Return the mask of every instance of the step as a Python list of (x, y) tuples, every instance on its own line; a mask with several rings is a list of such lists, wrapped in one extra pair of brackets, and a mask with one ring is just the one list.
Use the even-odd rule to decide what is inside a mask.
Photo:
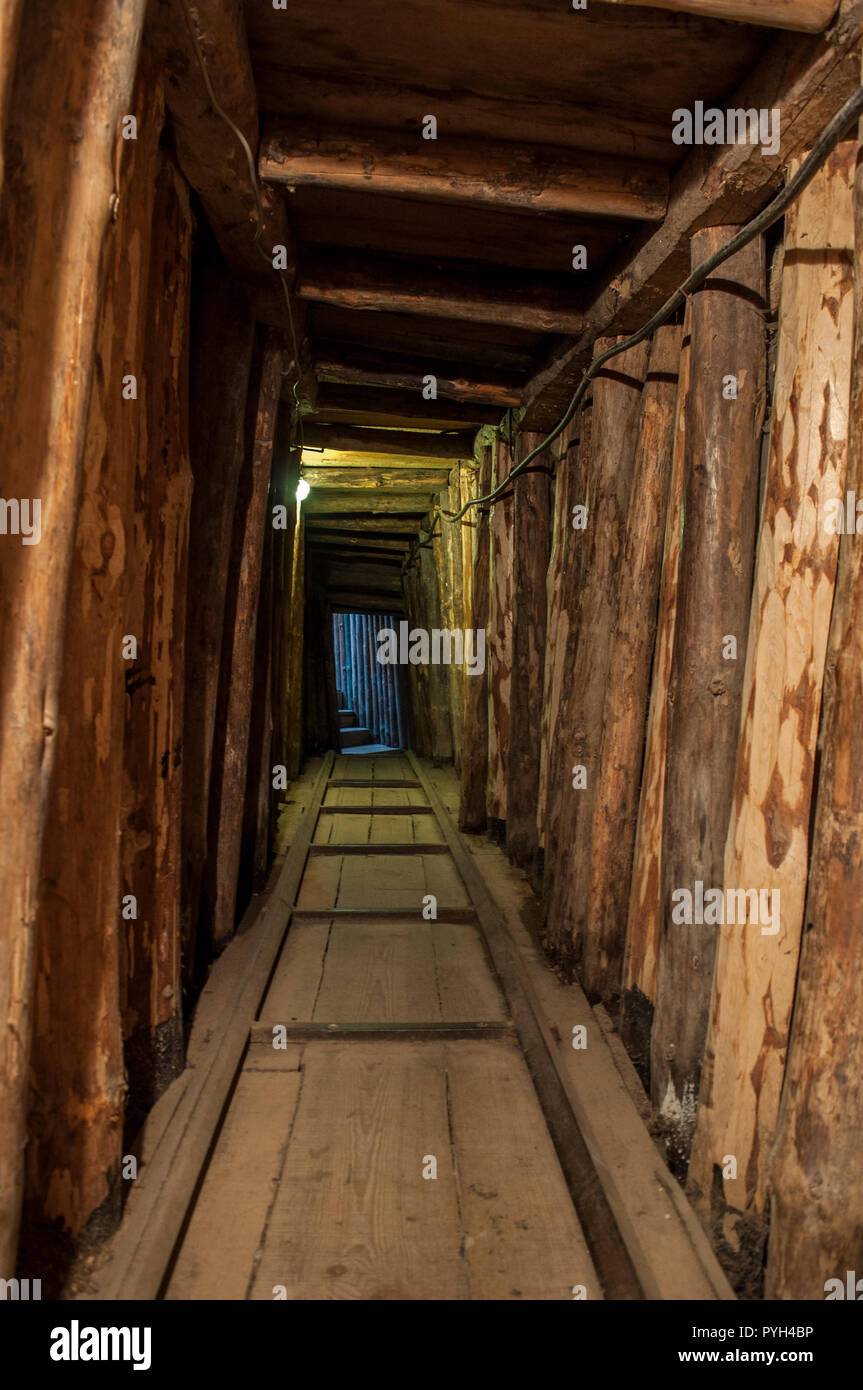
[(355, 711), (348, 709), (341, 709), (338, 711), (339, 717), (339, 725), (340, 729), (352, 728), (357, 726), (358, 721)]
[(352, 727), (350, 728), (343, 728), (340, 735), (340, 744), (341, 748), (347, 748), (370, 744), (374, 741), (371, 736), (370, 731), (366, 728)]

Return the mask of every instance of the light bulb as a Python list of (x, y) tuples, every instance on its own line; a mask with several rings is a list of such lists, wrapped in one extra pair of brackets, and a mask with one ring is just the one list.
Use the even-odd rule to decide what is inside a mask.
[(309, 495), (310, 489), (309, 483), (303, 478), (301, 478), (298, 483), (296, 494), (297, 500), (301, 502), (303, 500)]

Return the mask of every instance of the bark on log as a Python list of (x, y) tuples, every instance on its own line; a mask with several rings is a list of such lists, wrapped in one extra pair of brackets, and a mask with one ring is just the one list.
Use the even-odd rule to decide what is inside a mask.
[(166, 156), (157, 179), (148, 288), (149, 330), (139, 377), (139, 401), (125, 401), (128, 410), (146, 413), (146, 453), (139, 454), (131, 544), (131, 580), (125, 632), (137, 638), (137, 658), (126, 667), (127, 700), (124, 755), (126, 781), (121, 849), (125, 895), (135, 895), (138, 917), (124, 920), (120, 954), (125, 1055), (129, 1084), (126, 1123), (127, 1136), (134, 1136), (146, 1112), (184, 1066), (179, 980), (180, 967), (181, 831), (183, 763), (184, 660), (189, 518), (192, 484), (188, 438), (189, 381), (188, 364), (192, 221), (187, 185)]
[(142, 0), (126, 3), (78, 0), (58, 8), (49, 0), (32, 0), (22, 17), (14, 86), (9, 101), (6, 144), (21, 153), (14, 169), (6, 168), (0, 228), (0, 301), (4, 305), (0, 345), (5, 366), (0, 397), (4, 496), (41, 501), (42, 544), (22, 546), (19, 538), (4, 537), (0, 585), (0, 646), (3, 693), (0, 721), (0, 900), (5, 904), (0, 932), (0, 1009), (5, 1041), (0, 1064), (0, 1271), (12, 1276), (20, 1210), (36, 900), (43, 827), (52, 779), (67, 588), (76, 525), (105, 236), (109, 230), (119, 118), (129, 109), (145, 7)]
[(828, 26), (838, 7), (838, 0), (604, 0), (608, 4), (634, 5), (758, 25), (772, 26), (809, 33), (819, 33)]
[(159, 71), (145, 49), (130, 104), (140, 127), (137, 141), (124, 142), (117, 224), (108, 247), (108, 265), (96, 339), (95, 374), (85, 432), (84, 475), (70, 579), (54, 781), (43, 844), (37, 936), (24, 1237), (64, 1262), (64, 1239), (101, 1240), (118, 1224), (122, 1202), (120, 1173), (125, 1085), (119, 987), (119, 927), (122, 897), (119, 838), (123, 785), (122, 749), (126, 698), (122, 648), (136, 465), (149, 437), (134, 405), (122, 399), (123, 374), (142, 363), (151, 319), (148, 268), (164, 103)]
[(574, 656), (570, 615), (576, 613), (579, 570), (577, 562), (577, 538), (572, 525), (572, 508), (584, 502), (585, 471), (589, 448), (592, 394), (589, 390), (576, 417), (569, 425), (561, 438), (558, 456), (553, 548), (547, 576), (547, 649), (544, 673), (542, 732), (538, 813), (539, 844), (545, 848), (550, 773), (557, 743), (559, 710), (565, 669)]
[[(486, 794), (488, 771), (489, 708), (488, 703), (488, 671), (490, 588), (490, 536), (489, 507), (474, 509), (476, 517), (473, 587), (473, 625), (476, 631), (485, 633), (487, 661), (484, 673), (471, 678), (468, 684), (465, 714), (465, 727), (471, 731), (464, 752), (458, 825), (464, 830), (478, 833), (486, 827)], [(493, 444), (484, 444), (476, 495), (486, 495), (490, 488)]]
[(208, 888), (211, 895), (213, 944), (222, 949), (234, 931), (244, 792), (247, 763), (256, 629), (263, 554), (264, 531), (268, 521), (268, 499), (276, 416), (281, 385), (282, 351), (277, 332), (269, 329), (260, 348), (259, 365), (253, 369), (254, 388), (249, 397), (246, 426), (247, 466), (240, 482), (229, 591), (230, 622), (226, 625), (223, 673), (225, 682), (224, 715), (218, 773), (214, 770), (211, 806), (212, 836), (207, 870)]
[(207, 849), (207, 820), (231, 543), (238, 482), (244, 459), (244, 423), (255, 326), (244, 291), (228, 277), (220, 257), (212, 256), (195, 287), (197, 303), (193, 326), (190, 427), (192, 472), (195, 480), (190, 521), (189, 580), (194, 602), (188, 609), (186, 643), (186, 692), (184, 733), (183, 862), (183, 976), (187, 988), (209, 963), (209, 926), (205, 921), (198, 951), (198, 934), (202, 878)]
[[(548, 931), (552, 944), (570, 964), (581, 962), (590, 872), (590, 835), (598, 769), (612, 625), (614, 619), (631, 483), (637, 446), (643, 382), (650, 352), (645, 342), (617, 357), (594, 378), (591, 446), (586, 488), (587, 530), (574, 533), (581, 542), (576, 562), (583, 568), (577, 611), (577, 639), (572, 667), (566, 674), (558, 718), (558, 753), (550, 777), (551, 802), (547, 821), (546, 872), (550, 871)], [(586, 783), (579, 787), (573, 786), (573, 767), (585, 768)], [(595, 351), (602, 352), (611, 342), (599, 339)]]
[[(771, 1219), (765, 1296), (770, 1299), (822, 1299), (827, 1281), (859, 1268), (863, 1220), (859, 1168), (860, 1131), (863, 1126), (863, 1030), (863, 933), (860, 914), (863, 901), (863, 774), (859, 754), (859, 727), (863, 693), (863, 553), (857, 533), (842, 535), (824, 685), (820, 767), (800, 965), (778, 1125), (771, 1183)], [(858, 163), (855, 178), (855, 332), (846, 490), (863, 497), (863, 167)]]
[[(538, 848), (537, 810), (539, 795), (541, 741), (535, 734), (541, 728), (547, 615), (547, 573), (551, 542), (551, 487), (548, 471), (529, 471), (515, 483), (514, 496), (512, 601), (512, 669), (510, 691), (510, 726), (524, 734), (511, 742), (507, 767), (507, 851), (512, 861), (525, 870), (535, 871)], [(541, 435), (526, 433), (519, 438), (519, 455), (523, 458), (543, 441)], [(535, 462), (546, 470), (551, 462), (547, 454), (540, 454)]]
[(629, 899), (622, 984), (621, 1036), (646, 1090), (650, 1089), (650, 1046), (656, 987), (656, 969), (662, 905), (661, 895), (662, 833), (666, 768), (669, 691), (677, 609), (677, 590), (682, 521), (686, 408), (690, 381), (691, 303), (687, 305), (680, 359), (674, 430), (673, 458), (666, 520), (651, 690)]
[(599, 995), (616, 1016), (621, 986), (621, 976), (652, 663), (674, 434), (682, 328), (668, 324), (657, 330), (653, 340), (642, 399), (638, 443), (623, 550), (617, 615), (611, 635), (608, 688), (606, 696), (591, 838), (588, 915), (583, 952), (583, 985), (590, 995)]
[[(708, 1014), (716, 940), (715, 926), (671, 922), (672, 893), (685, 889), (695, 896), (700, 881), (706, 890), (721, 887), (724, 843), (731, 803), (743, 679), (742, 661), (723, 658), (725, 637), (733, 637), (742, 649), (750, 606), (766, 364), (763, 314), (765, 287), (764, 243), (758, 239), (723, 265), (692, 298), (690, 382), (686, 416), (684, 522), (679, 565), (678, 603), (669, 698), (668, 746), (662, 832), (662, 911), (651, 1057), (651, 1093), (664, 1130), (670, 1165), (677, 1174), (685, 1172), (693, 1133)], [(694, 265), (730, 240), (734, 229), (718, 227), (698, 232), (690, 249)], [(730, 396), (732, 377), (736, 382), (736, 397)]]
[(23, 0), (0, 0), (0, 196), (3, 188), (5, 132), (13, 83), (19, 32), (23, 8)]
[[(506, 791), (506, 766), (510, 732), (509, 711), (512, 658), (512, 557), (513, 499), (511, 493), (491, 505), (491, 584), (489, 642), (487, 653), (489, 709), (487, 816), (494, 821), (505, 824), (507, 812)], [(495, 442), (493, 462), (493, 483), (496, 487), (511, 470), (513, 459), (509, 447), (499, 438)]]
[[(825, 661), (840, 537), (830, 530), (828, 500), (844, 497), (853, 330), (853, 174), (857, 140), (842, 142), (788, 213), (770, 451), (744, 677), (743, 712), (725, 854), (725, 891), (771, 891), (772, 923), (765, 934), (763, 920), (748, 908), (745, 923), (720, 927), (709, 1032), (690, 1179), (692, 1198), (739, 1288), (755, 1289), (761, 1278), (769, 1154), (776, 1124), (794, 995), (806, 890), (812, 784)], [(723, 1178), (724, 1155), (735, 1155), (738, 1176)]]

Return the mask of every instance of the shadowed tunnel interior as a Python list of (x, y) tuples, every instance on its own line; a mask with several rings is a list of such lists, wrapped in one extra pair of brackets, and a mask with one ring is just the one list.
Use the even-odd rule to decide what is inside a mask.
[(0, 0), (0, 1284), (8, 1298), (143, 1300), (580, 1300), (717, 1304), (857, 1297), (863, 1236), (859, 1138), (863, 1117), (863, 779), (856, 774), (863, 679), (863, 361), (859, 123), (863, 0), (312, 0)]

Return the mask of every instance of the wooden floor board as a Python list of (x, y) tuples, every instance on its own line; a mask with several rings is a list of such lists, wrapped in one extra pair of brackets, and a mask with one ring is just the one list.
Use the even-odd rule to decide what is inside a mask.
[(300, 1071), (243, 1071), (236, 1088), (166, 1293), (167, 1300), (244, 1300), (269, 1209), (276, 1191), (300, 1089)]
[(587, 1299), (601, 1298), (601, 1291), (529, 1074), (516, 1043), (462, 1042), (445, 1046), (454, 1149), (457, 1157), (461, 1217), (464, 1225), (466, 1254), (470, 1264), (473, 1299), (572, 1300), (579, 1289)]
[[(455, 1173), (450, 1162), (446, 1083), (438, 1044), (396, 1043), (377, 1044), (325, 1042), (305, 1047), (303, 1087), (293, 1133), (251, 1295), (255, 1299), (272, 1300), (279, 1285), (291, 1300), (344, 1299), (380, 1300), (463, 1299), (469, 1296), (466, 1262), (462, 1255)], [(439, 1159), (437, 1179), (422, 1178), (425, 1156)]]
[[(437, 814), (374, 814), (374, 806), (427, 806), (424, 787), (329, 787), (326, 805), (354, 809), (319, 816), (313, 844), (333, 850), (309, 854), (296, 905), (325, 915), (292, 918), (252, 1033), (249, 1050), (171, 1279), (169, 1298), (428, 1300), (571, 1300), (580, 1286), (593, 1299), (602, 1293), (525, 1061), (516, 1042), (505, 1000), (476, 920), (448, 921), (423, 915), (429, 894), (436, 898), (437, 914), (471, 905), (451, 848), (445, 853), (422, 852), (446, 841)], [(414, 778), (413, 765), (402, 756), (336, 756), (332, 776), (362, 780)], [(315, 1028), (336, 1024), (426, 1025), (426, 1036), (314, 1037)], [(328, 909), (400, 910), (399, 918), (325, 916)], [(299, 1026), (284, 1049), (270, 1048), (270, 1030), (278, 1024)], [(434, 1030), (447, 1024), (467, 1026), (464, 1035), (443, 1039)], [(375, 853), (338, 853), (344, 845), (375, 845)], [(511, 1024), (506, 1030), (475, 1037), (482, 1025)], [(417, 849), (387, 854), (387, 844)]]

